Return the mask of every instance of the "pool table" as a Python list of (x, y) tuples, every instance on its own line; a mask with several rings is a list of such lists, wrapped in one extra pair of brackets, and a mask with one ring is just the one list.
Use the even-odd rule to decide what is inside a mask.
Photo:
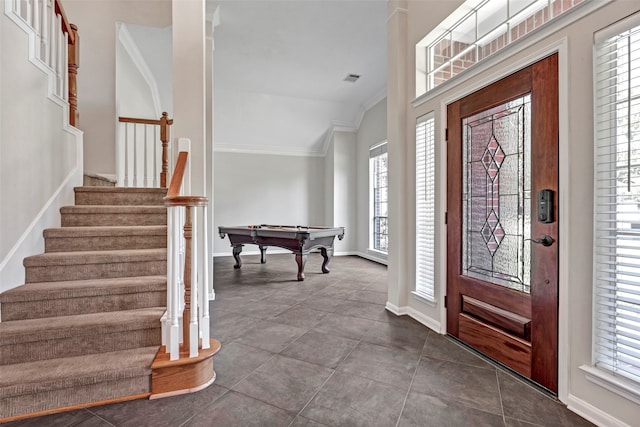
[(285, 226), (261, 224), (262, 225), (238, 226), (218, 226), (219, 234), (223, 240), (228, 235), (232, 248), (233, 256), (236, 262), (234, 269), (242, 266), (240, 255), (244, 244), (254, 244), (259, 247), (261, 254), (261, 263), (266, 263), (266, 247), (271, 246), (280, 247), (292, 251), (298, 266), (298, 281), (304, 280), (304, 268), (310, 250), (319, 249), (324, 260), (321, 269), (323, 273), (329, 273), (328, 265), (333, 252), (333, 246), (336, 235), (342, 241), (345, 232), (344, 227)]

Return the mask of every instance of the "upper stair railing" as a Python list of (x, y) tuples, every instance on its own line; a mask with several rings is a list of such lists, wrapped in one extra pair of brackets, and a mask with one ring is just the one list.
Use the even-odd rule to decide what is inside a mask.
[(163, 112), (160, 120), (125, 117), (119, 117), (118, 141), (117, 146), (117, 185), (124, 187), (155, 187), (166, 188), (169, 169), (169, 142), (171, 138), (171, 127), (173, 120), (168, 118), (168, 112)]
[[(163, 344), (170, 355), (170, 360), (176, 360), (182, 357), (197, 357), (200, 349), (210, 349), (208, 277), (207, 214), (208, 198), (204, 196), (183, 195), (190, 192), (190, 174), (184, 172), (189, 169), (188, 154), (190, 143), (188, 139), (180, 139), (178, 144), (180, 149), (167, 194), (164, 201), (168, 209), (167, 224), (168, 233), (167, 272), (167, 312), (163, 320)], [(202, 224), (202, 232), (198, 229)]]
[(79, 37), (77, 27), (69, 22), (60, 0), (5, 0), (5, 14), (20, 25), (25, 25), (35, 33), (36, 39), (36, 58), (44, 65), (52, 70), (55, 76), (53, 84), (53, 93), (69, 103), (69, 123), (73, 126), (78, 126), (77, 76), (79, 65)]

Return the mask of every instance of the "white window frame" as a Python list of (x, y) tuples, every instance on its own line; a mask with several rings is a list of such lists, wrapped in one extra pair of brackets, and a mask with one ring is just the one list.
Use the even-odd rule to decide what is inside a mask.
[[(627, 78), (629, 69), (640, 67), (640, 14), (636, 14), (596, 33), (594, 39), (594, 200), (593, 347), (592, 366), (582, 366), (589, 380), (634, 402), (640, 403), (640, 267), (640, 229), (632, 224), (640, 224), (640, 209), (634, 208), (632, 199), (640, 200), (640, 182), (625, 184), (618, 175), (626, 169), (630, 172), (632, 166), (640, 167), (640, 155), (629, 150), (639, 150), (640, 136), (632, 135), (630, 115), (639, 115), (640, 106), (633, 112), (633, 103), (639, 104), (640, 76)], [(629, 55), (634, 63), (627, 61)]]
[(375, 194), (376, 186), (376, 160), (382, 156), (387, 156), (387, 169), (385, 173), (387, 174), (387, 202), (383, 202), (387, 204), (387, 214), (388, 212), (388, 164), (387, 141), (384, 141), (369, 148), (369, 186), (370, 190), (369, 205), (369, 213), (370, 219), (369, 223), (370, 227), (369, 238), (369, 251), (377, 254), (388, 255), (388, 215), (387, 218), (387, 231), (386, 236), (387, 248), (376, 248), (376, 218), (380, 215), (376, 215), (376, 198)]
[(415, 283), (414, 296), (431, 304), (435, 304), (435, 231), (436, 227), (435, 220), (436, 191), (435, 182), (435, 114), (431, 112), (418, 118), (416, 124), (416, 212)]

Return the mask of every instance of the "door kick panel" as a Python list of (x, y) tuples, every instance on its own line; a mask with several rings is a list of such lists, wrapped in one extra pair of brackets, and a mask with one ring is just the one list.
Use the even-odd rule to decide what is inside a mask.
[(483, 323), (472, 317), (464, 313), (458, 313), (459, 327), (459, 339), (488, 356), (506, 365), (525, 376), (530, 377), (532, 369), (532, 360), (531, 356), (532, 352), (531, 343), (507, 333), (500, 329)]
[(480, 321), (504, 330), (516, 336), (529, 341), (530, 339), (531, 319), (465, 295), (462, 295), (462, 312)]

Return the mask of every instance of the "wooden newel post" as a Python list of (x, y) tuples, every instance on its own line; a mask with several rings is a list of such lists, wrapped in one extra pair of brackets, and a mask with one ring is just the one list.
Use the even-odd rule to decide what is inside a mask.
[(77, 92), (77, 77), (79, 65), (79, 40), (78, 29), (75, 24), (70, 24), (70, 30), (68, 46), (68, 91), (69, 113), (69, 117), (70, 125), (77, 127), (79, 120)]
[(160, 184), (161, 188), (167, 188), (168, 160), (169, 132), (169, 126), (173, 124), (173, 120), (168, 118), (168, 112), (163, 112), (160, 121), (160, 137), (162, 145), (162, 168), (160, 176)]
[(192, 245), (192, 226), (191, 207), (186, 205), (185, 210), (184, 239), (185, 239), (185, 254), (184, 277), (183, 277), (185, 289), (184, 300), (184, 309), (182, 321), (183, 333), (183, 346), (184, 351), (189, 351), (190, 339), (190, 334), (191, 302), (191, 283), (192, 265), (191, 261)]

